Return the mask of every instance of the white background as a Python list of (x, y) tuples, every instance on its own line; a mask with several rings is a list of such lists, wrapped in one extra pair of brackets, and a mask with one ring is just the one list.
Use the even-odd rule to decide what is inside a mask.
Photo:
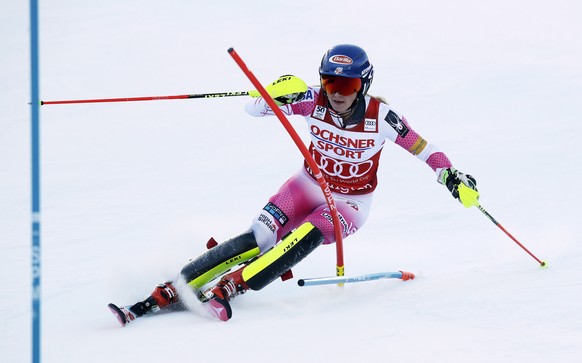
[[(223, 324), (195, 311), (155, 316), (121, 328), (105, 306), (109, 303), (129, 304), (147, 296), (155, 284), (174, 277), (188, 260), (202, 252), (210, 235), (221, 241), (242, 232), (276, 189), (301, 166), (302, 157), (276, 118), (253, 119), (244, 113), (245, 98), (42, 106), (42, 353), (44, 362), (222, 361), (343, 362), (374, 360), (408, 362), (578, 362), (582, 354), (582, 250), (580, 234), (580, 134), (582, 87), (582, 5), (577, 1), (335, 1), (116, 1), (40, 2), (41, 100), (149, 96), (249, 90), (252, 86), (226, 52), (232, 45), (264, 85), (283, 74), (294, 74), (315, 85), (321, 55), (334, 44), (355, 43), (366, 49), (376, 71), (370, 94), (384, 96), (423, 137), (443, 148), (458, 169), (476, 176), (484, 208), (550, 267), (544, 270), (475, 208), (465, 210), (438, 182), (430, 169), (391, 143), (385, 147), (380, 168), (380, 182), (368, 223), (345, 243), (346, 275), (405, 269), (418, 274), (413, 282), (386, 280), (335, 287), (297, 287), (297, 278), (335, 275), (335, 247), (322, 247), (294, 269), (296, 279), (271, 285), (233, 300), (234, 318)], [(9, 1), (0, 12), (0, 265), (3, 287), (0, 302), (0, 361), (30, 362), (31, 311), (30, 306), (30, 112), (28, 7), (26, 1)], [(290, 120), (305, 139), (306, 131), (301, 117)]]

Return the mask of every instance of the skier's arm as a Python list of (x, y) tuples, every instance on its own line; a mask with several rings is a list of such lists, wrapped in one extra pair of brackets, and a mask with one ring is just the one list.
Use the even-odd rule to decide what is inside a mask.
[(470, 207), (478, 204), (477, 202), (479, 195), (476, 185), (476, 179), (470, 175), (465, 174), (452, 167), (440, 170), (438, 182), (446, 186), (453, 196), (453, 197), (457, 199), (466, 207)]
[(380, 107), (379, 118), (379, 122), (384, 122), (389, 126), (385, 128), (387, 133), (386, 137), (390, 140), (404, 149), (408, 152), (426, 163), (438, 176), (441, 170), (452, 167), (452, 164), (446, 155), (435, 145), (430, 143), (415, 132), (405, 118), (397, 113), (387, 105), (382, 103)]
[[(427, 164), (436, 174), (438, 183), (445, 185), (454, 197), (463, 203), (468, 201), (460, 200), (464, 197), (459, 195), (459, 187), (460, 183), (477, 192), (476, 181), (472, 176), (462, 173), (452, 167), (452, 164), (444, 152), (440, 151), (436, 145), (430, 143), (413, 130), (405, 118), (399, 115), (387, 105), (382, 104), (379, 116), (389, 125), (387, 138), (403, 148), (413, 155)], [(466, 198), (478, 198), (478, 193), (474, 193)]]
[[(279, 106), (280, 110), (287, 115), (308, 115), (312, 110), (304, 104), (314, 100), (314, 90), (306, 85), (304, 81), (294, 76), (284, 75), (265, 87), (267, 91)], [(274, 113), (268, 105), (266, 101), (261, 97), (258, 91), (249, 91), (250, 97), (256, 97), (248, 102), (245, 107), (245, 111), (252, 116), (259, 117), (267, 115), (273, 115)]]

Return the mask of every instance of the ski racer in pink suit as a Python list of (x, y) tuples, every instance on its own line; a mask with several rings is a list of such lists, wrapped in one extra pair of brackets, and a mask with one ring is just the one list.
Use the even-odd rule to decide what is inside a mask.
[[(414, 131), (405, 118), (380, 99), (367, 94), (373, 78), (373, 67), (363, 49), (354, 45), (345, 44), (333, 47), (324, 54), (320, 67), (320, 87), (308, 87), (297, 77), (284, 75), (266, 88), (285, 114), (305, 116), (311, 138), (309, 149), (330, 188), (337, 207), (343, 238), (353, 234), (365, 224), (371, 205), (374, 191), (378, 184), (378, 171), (380, 155), (387, 140), (397, 144), (425, 163), (435, 172), (438, 182), (447, 186), (454, 197), (460, 200), (458, 189), (460, 183), (476, 191), (476, 182), (474, 178), (455, 169), (445, 154)], [(200, 300), (219, 318), (226, 321), (232, 317), (229, 300), (249, 290), (259, 290), (287, 272), (318, 246), (335, 242), (334, 226), (325, 198), (306, 161), (303, 167), (289, 179), (258, 213), (249, 230), (219, 245), (211, 238), (208, 251), (191, 261), (182, 269), (178, 281), (192, 289)], [(157, 286), (148, 298), (133, 305), (121, 307), (109, 303), (110, 308), (123, 326), (138, 317), (172, 306), (180, 306), (180, 296), (173, 282), (166, 282)], [(274, 114), (264, 99), (259, 97), (250, 101), (245, 108), (250, 115), (260, 117)], [(413, 275), (403, 275), (403, 279), (413, 278)], [(212, 286), (212, 280), (221, 279)]]
[[(336, 91), (334, 83), (327, 83), (328, 93), (319, 87), (307, 89), (301, 101), (280, 107), (286, 115), (302, 115), (306, 118), (311, 138), (309, 149), (332, 191), (340, 215), (344, 237), (354, 233), (364, 224), (368, 216), (374, 191), (378, 183), (377, 172), (381, 153), (386, 140), (392, 141), (429, 165), (438, 176), (442, 171), (452, 166), (446, 155), (415, 132), (404, 118), (388, 105), (376, 98), (362, 95), (357, 98), (357, 92), (346, 96)], [(335, 243), (334, 231), (325, 199), (306, 161), (304, 167), (287, 181), (268, 202), (280, 208), (288, 219), (282, 223), (263, 211), (255, 221), (252, 228), (260, 245), (273, 246), (280, 238), (305, 221), (309, 221), (324, 234), (324, 243)], [(264, 99), (259, 98), (247, 104), (246, 111), (251, 115), (260, 117), (274, 114)], [(342, 103), (332, 106), (333, 101), (341, 99)]]

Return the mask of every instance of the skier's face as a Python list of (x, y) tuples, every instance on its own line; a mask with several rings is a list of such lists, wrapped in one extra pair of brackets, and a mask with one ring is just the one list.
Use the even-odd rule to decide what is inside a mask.
[(323, 74), (320, 79), (322, 87), (326, 92), (329, 102), (335, 111), (339, 113), (347, 111), (351, 106), (357, 97), (357, 93), (361, 88), (361, 79), (344, 77), (333, 75), (327, 75)]
[(338, 92), (332, 94), (328, 93), (327, 96), (329, 102), (333, 109), (338, 113), (342, 113), (348, 110), (355, 100), (358, 94), (355, 92), (349, 95), (343, 95)]

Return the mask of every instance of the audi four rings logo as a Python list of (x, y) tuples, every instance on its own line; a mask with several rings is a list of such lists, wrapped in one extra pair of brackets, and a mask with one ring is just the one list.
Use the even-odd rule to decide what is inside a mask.
[(371, 170), (374, 164), (370, 159), (360, 163), (353, 163), (344, 161), (340, 161), (318, 153), (315, 156), (316, 161), (321, 170), (324, 170), (328, 175), (340, 177), (344, 179), (357, 178), (364, 176)]

